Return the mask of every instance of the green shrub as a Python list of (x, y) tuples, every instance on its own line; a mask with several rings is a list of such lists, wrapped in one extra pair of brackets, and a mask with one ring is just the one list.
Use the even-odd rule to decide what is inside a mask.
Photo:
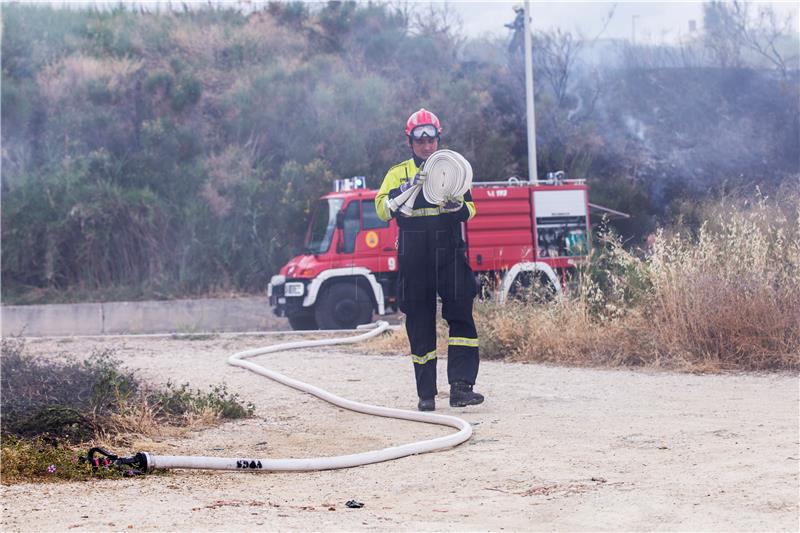
[(22, 342), (8, 339), (2, 341), (2, 373), (0, 388), (3, 415), (1, 422), (2, 435), (23, 438), (43, 437), (58, 442), (84, 442), (98, 436), (121, 433), (137, 422), (131, 418), (141, 416), (162, 424), (182, 424), (195, 415), (210, 415), (217, 418), (235, 419), (252, 416), (255, 408), (251, 403), (242, 403), (237, 393), (231, 394), (224, 385), (212, 387), (208, 392), (190, 389), (188, 384), (177, 386), (170, 383), (161, 389), (145, 386), (131, 371), (124, 369), (111, 351), (94, 352), (83, 363), (68, 359), (61, 361), (46, 361), (41, 358), (25, 356)]
[(111, 351), (95, 352), (83, 362), (70, 361), (58, 362), (29, 357), (24, 354), (24, 344), (20, 341), (4, 339), (2, 343), (2, 364), (3, 372), (0, 378), (2, 398), (2, 434), (26, 437), (45, 435), (73, 442), (85, 441), (102, 431), (109, 423), (111, 415), (119, 411), (119, 407), (140, 389), (139, 383), (130, 371), (120, 371), (120, 362), (114, 359)]
[(189, 76), (181, 76), (171, 93), (170, 98), (170, 104), (174, 112), (181, 112), (186, 109), (195, 105), (200, 99), (202, 92), (202, 83), (196, 78)]
[(144, 85), (145, 90), (151, 93), (155, 93), (157, 91), (162, 91), (165, 95), (169, 95), (171, 93), (171, 89), (174, 82), (174, 77), (168, 72), (161, 70), (157, 70), (150, 73), (145, 80)]
[(210, 411), (222, 418), (231, 419), (245, 418), (254, 415), (255, 406), (251, 403), (242, 404), (237, 393), (230, 394), (225, 385), (214, 386), (207, 393), (197, 389), (192, 390), (186, 383), (178, 386), (168, 381), (164, 389), (148, 396), (148, 400), (159, 412), (169, 416), (176, 417), (184, 416), (188, 413)]

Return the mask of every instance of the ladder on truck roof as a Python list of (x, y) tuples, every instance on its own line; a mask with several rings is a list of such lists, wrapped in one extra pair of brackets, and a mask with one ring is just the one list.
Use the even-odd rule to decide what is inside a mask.
[(501, 181), (472, 182), (472, 186), (487, 187), (519, 187), (532, 186), (555, 185), (567, 184), (574, 185), (582, 185), (586, 184), (586, 179), (549, 179), (532, 181), (522, 180), (516, 177), (512, 177), (507, 180)]

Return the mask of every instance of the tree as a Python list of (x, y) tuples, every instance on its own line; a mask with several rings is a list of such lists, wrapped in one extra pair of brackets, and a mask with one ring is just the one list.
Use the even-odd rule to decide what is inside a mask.
[(722, 67), (740, 68), (746, 63), (745, 51), (749, 51), (775, 68), (783, 79), (787, 79), (789, 70), (798, 70), (797, 35), (792, 35), (791, 29), (792, 15), (780, 20), (771, 6), (760, 5), (754, 18), (751, 12), (751, 5), (740, 0), (729, 2), (714, 0), (704, 5), (705, 44), (716, 64)]

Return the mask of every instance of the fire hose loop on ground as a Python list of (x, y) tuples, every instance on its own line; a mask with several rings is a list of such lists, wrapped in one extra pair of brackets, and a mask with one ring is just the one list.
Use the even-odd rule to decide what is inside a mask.
[(98, 461), (97, 454), (108, 465), (108, 459), (120, 466), (132, 466), (144, 471), (175, 468), (247, 471), (311, 471), (347, 468), (381, 462), (408, 456), (436, 451), (456, 446), (468, 440), (472, 433), (472, 426), (463, 419), (453, 416), (376, 406), (346, 399), (319, 388), (281, 374), (246, 360), (256, 356), (293, 349), (357, 343), (379, 335), (388, 329), (389, 325), (384, 320), (358, 328), (370, 331), (351, 337), (291, 342), (238, 352), (228, 358), (228, 364), (241, 367), (293, 388), (310, 394), (339, 407), (364, 414), (433, 424), (457, 428), (458, 432), (441, 437), (378, 450), (338, 456), (294, 459), (278, 459), (243, 457), (171, 456), (140, 452), (129, 458), (119, 457), (100, 448), (92, 448), (85, 459), (95, 465)]

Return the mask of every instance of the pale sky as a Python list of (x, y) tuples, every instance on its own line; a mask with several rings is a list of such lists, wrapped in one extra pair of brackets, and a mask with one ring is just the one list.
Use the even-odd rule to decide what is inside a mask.
[[(680, 36), (689, 35), (689, 21), (696, 21), (697, 31), (702, 30), (702, 2), (696, 1), (621, 1), (617, 2), (595, 1), (530, 1), (530, 7), (534, 29), (546, 29), (557, 27), (571, 31), (580, 31), (587, 37), (593, 37), (601, 31), (611, 9), (616, 4), (615, 12), (602, 37), (609, 38), (631, 39), (635, 31), (636, 42), (646, 43), (677, 42)], [(471, 37), (487, 33), (498, 36), (509, 36), (509, 30), (502, 25), (514, 21), (513, 5), (523, 5), (523, 1), (483, 1), (461, 0), (448, 3), (462, 19), (464, 33)], [(750, 9), (754, 14), (760, 6), (772, 6), (781, 17), (792, 15), (792, 26), (798, 31), (800, 2), (773, 1), (769, 2), (750, 2)]]

